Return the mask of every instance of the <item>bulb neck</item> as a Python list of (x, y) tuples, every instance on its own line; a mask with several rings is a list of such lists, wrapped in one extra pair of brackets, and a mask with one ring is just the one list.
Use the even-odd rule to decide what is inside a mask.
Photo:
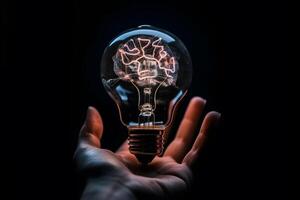
[(143, 164), (147, 164), (151, 162), (154, 158), (157, 154), (157, 156), (161, 156), (163, 152), (164, 140), (164, 130), (162, 129), (148, 129), (138, 128), (136, 129), (129, 129), (128, 134), (129, 149), (131, 153), (135, 155), (139, 162)]

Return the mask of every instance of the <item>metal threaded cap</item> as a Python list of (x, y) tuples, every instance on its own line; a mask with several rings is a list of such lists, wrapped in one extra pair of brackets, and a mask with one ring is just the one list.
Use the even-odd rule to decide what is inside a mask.
[(151, 162), (157, 154), (159, 157), (163, 152), (163, 142), (164, 144), (163, 137), (163, 130), (151, 129), (131, 129), (133, 130), (129, 130), (129, 135), (128, 139), (129, 147), (130, 152), (135, 155), (138, 160), (143, 164), (147, 164)]

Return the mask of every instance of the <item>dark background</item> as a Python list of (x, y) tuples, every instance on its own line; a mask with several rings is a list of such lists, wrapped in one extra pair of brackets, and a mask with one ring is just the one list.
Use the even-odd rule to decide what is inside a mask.
[(180, 37), (187, 47), (192, 57), (194, 69), (192, 85), (178, 112), (176, 120), (178, 123), (191, 96), (200, 96), (208, 100), (206, 111), (216, 110), (222, 113), (222, 121), (218, 131), (210, 137), (197, 166), (194, 187), (191, 194), (197, 194), (199, 199), (230, 198), (234, 199), (275, 198), (287, 199), (288, 149), (287, 139), (288, 127), (287, 103), (289, 99), (287, 75), (288, 59), (287, 53), (288, 29), (287, 4), (272, 2), (268, 3), (256, 2), (248, 3), (232, 2), (202, 1), (195, 3), (189, 1), (149, 2), (123, 2), (112, 1), (92, 3), (84, 1), (38, 2), (25, 2), (3, 1), (1, 6), (1, 77), (3, 110), (4, 118), (2, 143), (6, 182), (13, 190), (6, 190), (11, 198), (24, 199), (79, 199), (84, 182), (75, 169), (72, 156), (77, 143), (77, 134), (84, 119), (87, 106), (93, 105), (101, 112), (105, 126), (103, 147), (114, 150), (126, 137), (126, 130), (120, 123), (115, 105), (104, 91), (100, 81), (99, 62), (103, 51), (110, 40), (124, 30), (143, 24), (150, 24), (167, 30)]

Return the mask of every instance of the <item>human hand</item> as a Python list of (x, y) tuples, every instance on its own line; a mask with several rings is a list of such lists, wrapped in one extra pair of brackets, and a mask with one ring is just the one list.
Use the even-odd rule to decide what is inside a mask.
[(134, 155), (129, 152), (127, 141), (115, 152), (110, 151), (105, 149), (101, 149), (101, 139), (103, 131), (103, 126), (101, 117), (95, 108), (89, 107), (87, 113), (86, 120), (79, 134), (79, 143), (75, 153), (75, 157), (79, 170), (83, 172), (87, 175), (87, 184), (82, 196), (83, 200), (120, 199), (124, 200), (131, 199), (174, 199), (185, 193), (191, 183), (192, 177), (191, 167), (196, 160), (203, 145), (206, 137), (219, 120), (220, 114), (214, 111), (210, 112), (205, 116), (198, 135), (194, 141), (194, 133), (197, 132), (197, 122), (205, 105), (205, 100), (199, 97), (194, 97), (190, 102), (174, 139), (167, 148), (162, 157), (155, 157), (153, 161), (147, 165), (141, 165), (137, 160)]

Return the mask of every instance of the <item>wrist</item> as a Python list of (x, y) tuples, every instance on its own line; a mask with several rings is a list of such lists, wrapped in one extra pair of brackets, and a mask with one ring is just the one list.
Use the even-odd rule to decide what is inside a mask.
[(102, 178), (92, 178), (88, 179), (87, 184), (82, 196), (82, 200), (108, 200), (106, 199), (115, 200), (120, 200), (118, 199), (127, 200), (136, 200), (136, 196), (134, 194), (125, 184), (121, 182), (117, 179), (101, 177)]

